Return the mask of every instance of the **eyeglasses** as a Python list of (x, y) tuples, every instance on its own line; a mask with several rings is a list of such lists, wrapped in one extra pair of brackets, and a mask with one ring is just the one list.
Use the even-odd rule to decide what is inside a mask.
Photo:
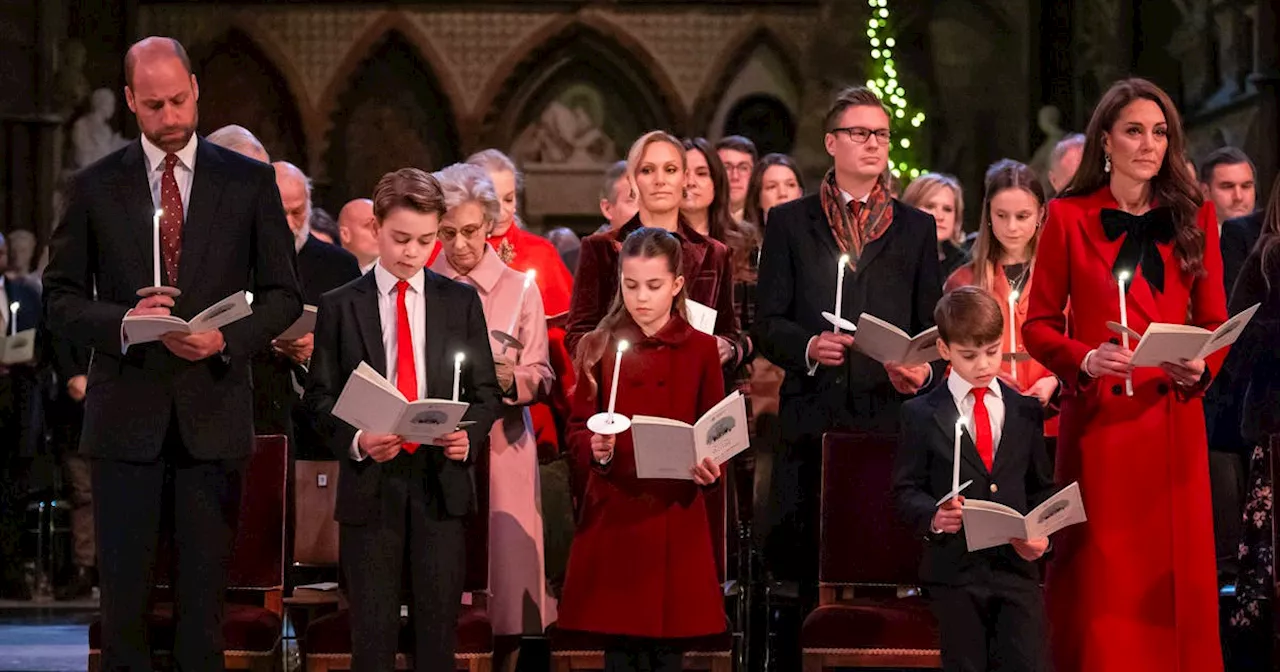
[(477, 224), (462, 227), (460, 230), (453, 228), (443, 228), (439, 229), (438, 236), (442, 242), (446, 243), (451, 242), (459, 235), (468, 240), (472, 240), (478, 237), (483, 232), (484, 226)]
[(740, 173), (749, 174), (753, 171), (753, 165), (749, 162), (741, 162), (736, 164), (728, 163), (723, 163), (727, 173), (732, 174)]
[(886, 144), (890, 141), (891, 135), (889, 129), (882, 129), (874, 130), (863, 127), (843, 127), (831, 129), (830, 133), (836, 133), (843, 132), (852, 141), (859, 144), (864, 144), (874, 135), (881, 144)]

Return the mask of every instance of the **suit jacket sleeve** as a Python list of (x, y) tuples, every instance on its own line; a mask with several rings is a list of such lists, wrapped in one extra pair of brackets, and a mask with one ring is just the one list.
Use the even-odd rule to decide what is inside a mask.
[(587, 334), (594, 330), (605, 313), (608, 303), (613, 297), (599, 297), (601, 284), (599, 280), (600, 267), (599, 250), (595, 241), (587, 239), (581, 247), (576, 276), (573, 283), (573, 289), (564, 342), (570, 356), (575, 355), (578, 342)]
[(1068, 227), (1078, 224), (1073, 218), (1074, 205), (1065, 205), (1061, 199), (1055, 199), (1049, 203), (1047, 215), (1039, 245), (1046, 253), (1037, 256), (1028, 303), (1027, 317), (1023, 325), (1022, 334), (1028, 352), (1036, 360), (1042, 363), (1063, 381), (1064, 386), (1080, 387), (1089, 381), (1080, 371), (1081, 362), (1092, 348), (1088, 345), (1067, 335), (1066, 309), (1068, 305), (1071, 267), (1071, 249), (1068, 237)]
[(806, 354), (809, 340), (815, 335), (792, 319), (797, 268), (791, 247), (792, 229), (787, 221), (775, 221), (773, 225), (766, 227), (758, 276), (756, 317), (752, 327), (756, 348), (770, 361), (775, 363), (794, 375), (807, 375)]
[(92, 255), (97, 246), (89, 219), (89, 191), (96, 173), (83, 171), (74, 179), (66, 210), (50, 241), (50, 258), (44, 274), (48, 329), (78, 345), (116, 354), (122, 353), (122, 318), (133, 307), (96, 299), (94, 293), (96, 268)]
[(463, 419), (475, 422), (466, 429), (471, 448), (466, 462), (474, 463), (478, 449), (486, 446), (489, 433), (497, 419), (502, 405), (502, 393), (498, 384), (492, 358), (487, 325), (479, 296), (473, 291), (466, 291), (466, 352), (475, 354), (469, 357), (470, 365), (463, 367), (465, 389), (469, 390), (468, 399), (469, 407)]
[(256, 219), (252, 232), (253, 293), (255, 298), (252, 315), (225, 327), (223, 331), (229, 354), (246, 358), (269, 345), (271, 340), (287, 329), (301, 314), (303, 306), (300, 288), (296, 273), (296, 253), (279, 194), (270, 171), (263, 169), (258, 185)]
[(324, 296), (318, 308), (311, 365), (303, 400), (304, 404), (319, 436), (323, 438), (326, 445), (339, 460), (350, 459), (351, 444), (356, 434), (356, 428), (332, 415), (332, 410), (350, 372), (342, 372), (339, 358), (341, 307), (332, 296)]
[(900, 438), (895, 457), (892, 482), (892, 490), (896, 509), (901, 519), (905, 521), (913, 531), (923, 536), (929, 535), (936, 507), (936, 500), (929, 488), (931, 461), (926, 428), (933, 424), (912, 408), (914, 404), (903, 404), (900, 413)]

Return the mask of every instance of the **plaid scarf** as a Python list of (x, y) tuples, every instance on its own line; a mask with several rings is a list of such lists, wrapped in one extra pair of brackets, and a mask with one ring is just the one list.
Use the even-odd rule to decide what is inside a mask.
[(822, 207), (841, 252), (850, 256), (849, 270), (856, 271), (860, 255), (865, 246), (880, 237), (893, 222), (893, 200), (882, 177), (872, 189), (864, 205), (855, 200), (846, 206), (835, 180), (834, 168), (828, 171), (821, 184), (820, 193)]

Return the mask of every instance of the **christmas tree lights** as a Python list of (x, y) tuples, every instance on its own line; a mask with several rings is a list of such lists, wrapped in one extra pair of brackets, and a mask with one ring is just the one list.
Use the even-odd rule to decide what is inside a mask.
[(925, 170), (921, 166), (912, 147), (912, 138), (925, 120), (923, 111), (915, 109), (908, 102), (903, 86), (899, 80), (893, 55), (896, 42), (889, 29), (890, 13), (887, 0), (867, 0), (871, 10), (866, 32), (871, 50), (872, 63), (866, 85), (882, 99), (890, 110), (890, 128), (894, 144), (888, 166), (895, 176), (903, 179), (918, 177)]

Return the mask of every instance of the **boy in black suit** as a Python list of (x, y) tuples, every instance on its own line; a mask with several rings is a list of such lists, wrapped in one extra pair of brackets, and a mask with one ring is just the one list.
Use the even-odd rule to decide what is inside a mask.
[[(414, 669), (420, 672), (453, 669), (456, 625), (465, 573), (464, 518), (475, 509), (472, 465), (485, 444), (501, 403), (480, 300), (474, 290), (424, 269), (445, 206), (439, 183), (423, 171), (407, 168), (383, 176), (373, 196), (381, 258), (373, 271), (323, 296), (319, 305), (310, 380), (303, 400), (341, 466), (335, 517), (340, 524), (340, 555), (351, 605), (352, 672), (394, 669), (401, 600), (401, 576), (411, 576), (411, 613), (415, 632)], [(379, 371), (409, 399), (448, 398), (453, 388), (454, 354), (467, 354), (461, 377), (460, 400), (470, 403), (465, 419), (475, 423), (438, 439), (435, 446), (407, 444), (397, 435), (368, 435), (330, 414), (350, 374), (364, 361)]]
[(920, 574), (940, 626), (943, 667), (948, 672), (1020, 671), (1037, 672), (1048, 669), (1046, 620), (1036, 561), (1047, 551), (1048, 539), (1011, 540), (1009, 545), (969, 553), (961, 529), (964, 497), (956, 495), (939, 506), (936, 502), (951, 492), (956, 419), (963, 417), (967, 430), (962, 438), (960, 482), (973, 481), (965, 492), (970, 497), (998, 502), (1024, 514), (1053, 494), (1052, 470), (1043, 435), (1043, 414), (1040, 403), (1001, 382), (1003, 315), (995, 298), (978, 287), (958, 288), (941, 298), (933, 314), (939, 330), (939, 351), (952, 367), (945, 385), (902, 405), (901, 440), (895, 463), (893, 489), (899, 514), (927, 540)]

